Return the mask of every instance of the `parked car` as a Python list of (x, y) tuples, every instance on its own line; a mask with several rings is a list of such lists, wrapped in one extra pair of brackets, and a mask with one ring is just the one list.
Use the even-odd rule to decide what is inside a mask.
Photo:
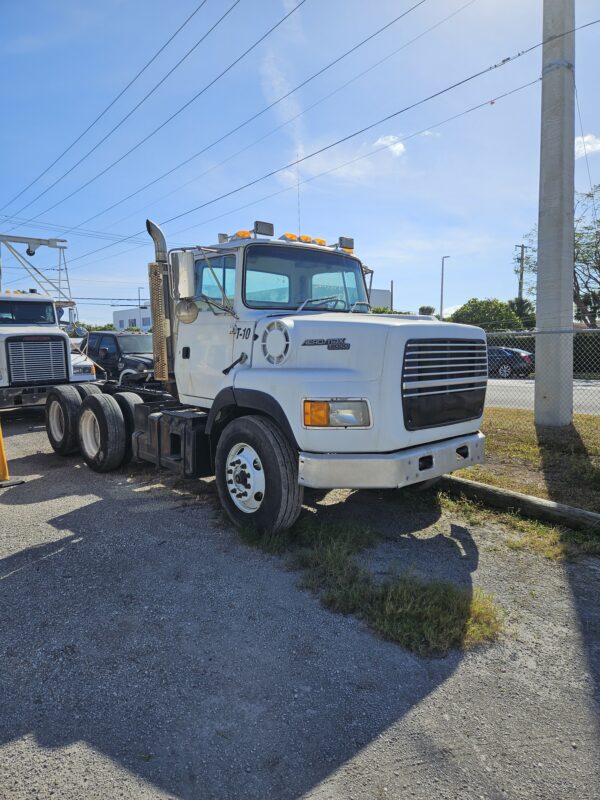
[(489, 374), (497, 376), (501, 378), (509, 378), (514, 376), (523, 377), (527, 377), (533, 373), (535, 369), (535, 356), (530, 352), (524, 350), (513, 348), (493, 346), (489, 346), (488, 353)]
[(153, 364), (152, 335), (140, 333), (105, 331), (96, 331), (88, 334), (82, 345), (82, 349), (87, 352), (88, 356), (104, 370), (109, 378), (118, 380), (122, 384), (138, 384), (147, 381), (153, 377)]

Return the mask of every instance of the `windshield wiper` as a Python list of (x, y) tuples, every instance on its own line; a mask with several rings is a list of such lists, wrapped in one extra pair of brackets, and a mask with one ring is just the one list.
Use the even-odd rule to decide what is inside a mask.
[(317, 302), (321, 303), (333, 301), (345, 302), (336, 296), (330, 296), (328, 297), (307, 298), (298, 308), (297, 311), (302, 311), (309, 303), (313, 303)]

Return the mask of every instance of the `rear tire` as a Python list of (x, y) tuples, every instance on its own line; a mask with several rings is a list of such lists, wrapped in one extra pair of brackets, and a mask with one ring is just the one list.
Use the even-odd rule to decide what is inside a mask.
[(79, 384), (73, 384), (75, 389), (76, 389), (83, 401), (87, 396), (93, 394), (101, 394), (102, 392), (99, 386), (95, 384), (91, 383), (81, 383)]
[(124, 418), (126, 435), (125, 453), (122, 463), (127, 465), (133, 457), (132, 446), (132, 436), (135, 430), (135, 406), (143, 403), (142, 397), (132, 392), (116, 392), (113, 396), (120, 408)]
[(49, 441), (54, 451), (63, 456), (69, 455), (77, 452), (79, 448), (78, 435), (78, 418), (82, 400), (80, 395), (72, 385), (55, 386), (49, 391), (46, 401), (45, 410), (46, 430)]
[(498, 369), (498, 374), (500, 378), (507, 379), (511, 377), (513, 370), (509, 364), (502, 364)]
[(241, 417), (226, 425), (217, 445), (215, 471), (218, 493), (222, 506), (233, 523), (238, 527), (249, 526), (262, 533), (273, 533), (291, 527), (299, 516), (302, 504), (304, 487), (298, 484), (298, 455), (281, 430), (272, 420), (258, 415)]
[(80, 449), (86, 464), (96, 472), (107, 472), (118, 468), (122, 463), (125, 456), (126, 446), (126, 427), (122, 411), (114, 397), (104, 394), (90, 394), (83, 402), (80, 408), (78, 430)]

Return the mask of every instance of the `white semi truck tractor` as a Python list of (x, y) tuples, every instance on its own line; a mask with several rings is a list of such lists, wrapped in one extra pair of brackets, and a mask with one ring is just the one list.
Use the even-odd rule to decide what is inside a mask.
[[(395, 489), (426, 482), (484, 459), (484, 436), (479, 430), (483, 413), (488, 367), (485, 333), (477, 327), (438, 322), (435, 318), (371, 314), (363, 265), (353, 253), (353, 240), (342, 236), (334, 246), (323, 240), (289, 234), (274, 239), (272, 224), (257, 222), (252, 230), (219, 235), (217, 245), (169, 250), (159, 226), (146, 222), (155, 247), (155, 261), (149, 265), (155, 374), (165, 390), (160, 394), (123, 392), (114, 384), (104, 383), (103, 393), (81, 398), (59, 386), (46, 401), (49, 439), (59, 453), (80, 450), (89, 467), (98, 471), (113, 470), (132, 457), (174, 470), (186, 478), (215, 476), (220, 500), (232, 522), (272, 532), (292, 526), (300, 513), (304, 488)], [(63, 419), (63, 429), (51, 431), (51, 419)]]
[(17, 290), (0, 292), (0, 409), (45, 404), (49, 390), (58, 385), (72, 384), (81, 395), (91, 391), (99, 391), (95, 388), (96, 372), (94, 363), (82, 353), (72, 353), (68, 334), (60, 328), (56, 305), (52, 298), (32, 290), (26, 292)]

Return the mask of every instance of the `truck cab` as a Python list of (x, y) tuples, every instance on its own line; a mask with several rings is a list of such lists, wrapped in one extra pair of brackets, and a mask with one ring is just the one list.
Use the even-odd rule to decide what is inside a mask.
[(28, 405), (44, 404), (49, 387), (62, 384), (90, 382), (96, 380), (94, 364), (81, 353), (71, 353), (68, 335), (60, 328), (56, 306), (51, 297), (33, 292), (7, 291), (0, 294), (0, 408)]
[[(148, 265), (153, 327), (154, 380), (164, 391), (155, 393), (105, 382), (101, 394), (80, 399), (71, 392), (54, 390), (47, 403), (47, 426), (51, 445), (63, 455), (80, 449), (87, 464), (97, 471), (113, 470), (132, 457), (175, 471), (188, 478), (214, 475), (221, 504), (234, 524), (274, 532), (290, 527), (299, 516), (304, 488), (395, 489), (430, 482), (447, 473), (483, 461), (485, 440), (479, 429), (483, 414), (488, 368), (486, 337), (480, 328), (441, 322), (432, 317), (371, 313), (364, 266), (354, 253), (353, 240), (342, 237), (331, 245), (320, 239), (287, 233), (275, 238), (272, 224), (257, 222), (252, 229), (219, 236), (216, 244), (169, 250), (159, 226), (146, 222), (155, 247), (155, 261)], [(59, 438), (48, 422), (60, 416), (66, 422)]]

